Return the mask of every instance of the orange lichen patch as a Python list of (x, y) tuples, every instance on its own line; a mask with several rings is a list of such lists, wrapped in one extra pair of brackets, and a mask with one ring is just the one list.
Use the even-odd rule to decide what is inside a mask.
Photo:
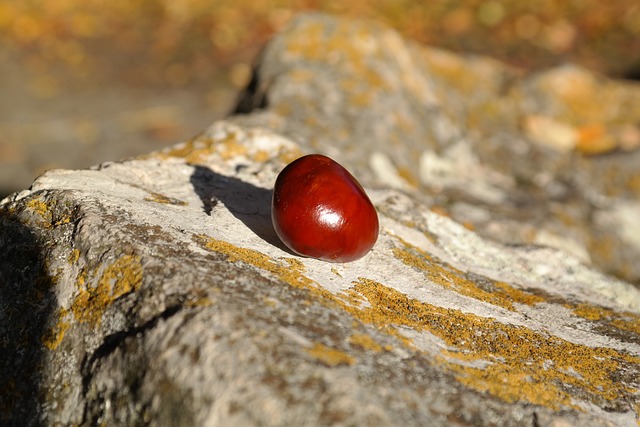
[[(615, 374), (622, 375), (631, 366), (638, 363), (640, 359), (625, 355), (614, 350), (601, 348), (595, 349), (570, 343), (553, 337), (541, 342), (537, 339), (545, 339), (526, 330), (516, 331), (523, 334), (501, 349), (500, 353), (487, 353), (492, 357), (505, 358), (481, 369), (447, 363), (458, 374), (457, 378), (460, 382), (480, 391), (486, 391), (508, 402), (524, 401), (557, 409), (568, 406), (580, 409), (572, 402), (577, 394), (586, 400), (596, 404), (615, 401), (624, 396), (634, 395), (638, 391), (613, 378)], [(579, 393), (567, 391), (570, 389), (579, 390)], [(543, 359), (542, 355), (548, 355), (550, 359)], [(477, 355), (479, 350), (474, 349)]]
[(80, 256), (80, 251), (77, 249), (73, 249), (67, 258), (67, 260), (69, 264), (73, 264), (77, 262)]
[(321, 125), (318, 120), (314, 115), (307, 115), (304, 119), (304, 124), (310, 128), (319, 128)]
[(287, 164), (300, 157), (304, 154), (298, 147), (293, 148), (291, 147), (289, 148), (281, 148), (278, 153), (277, 157), (284, 163)]
[(621, 93), (617, 91), (615, 86), (603, 79), (597, 78), (594, 74), (580, 69), (568, 68), (563, 68), (550, 71), (539, 78), (538, 84), (541, 91), (555, 98), (555, 104), (559, 107), (558, 118), (577, 125), (605, 121), (611, 118), (611, 110), (608, 106), (619, 104)]
[[(468, 95), (478, 92), (478, 88), (486, 88), (487, 84), (493, 84), (488, 78), (497, 75), (496, 70), (505, 70), (504, 65), (494, 61), (476, 59), (473, 63), (458, 55), (442, 50), (430, 49), (432, 50), (423, 50), (420, 52), (428, 64), (429, 70), (433, 74), (444, 83), (456, 89), (462, 94)], [(475, 72), (468, 72), (472, 68)]]
[(290, 258), (284, 258), (284, 261), (289, 264), (291, 268), (298, 272), (302, 273), (305, 272), (306, 268), (304, 264), (298, 259)]
[(627, 188), (633, 192), (637, 194), (640, 194), (640, 173), (629, 176), (627, 179), (625, 186)]
[[(552, 215), (566, 226), (573, 228), (579, 224), (578, 214), (574, 211), (567, 209), (566, 204), (556, 203), (552, 203), (549, 207)], [(535, 235), (531, 237), (535, 239)]]
[(58, 218), (54, 214), (57, 202), (55, 199), (50, 201), (44, 201), (40, 196), (36, 195), (25, 203), (26, 208), (31, 210), (39, 216), (43, 220), (38, 224), (46, 229), (51, 229), (64, 224), (71, 222), (71, 217), (64, 215)]
[(362, 91), (358, 92), (352, 91), (350, 93), (349, 104), (356, 107), (363, 108), (367, 107), (372, 104), (374, 100), (373, 93), (366, 91)]
[(283, 117), (290, 117), (293, 111), (292, 103), (286, 102), (288, 103), (280, 103), (275, 105), (273, 109), (273, 112)]
[(632, 312), (621, 312), (601, 307), (584, 304), (577, 304), (573, 305), (567, 304), (565, 306), (573, 311), (573, 314), (586, 320), (592, 321), (596, 321), (600, 324), (604, 325), (608, 324), (618, 329), (634, 333), (640, 335), (640, 315)]
[(220, 155), (223, 160), (227, 160), (231, 159), (235, 157), (244, 156), (248, 153), (248, 149), (246, 145), (242, 144), (238, 139), (236, 133), (229, 133), (222, 139), (216, 141), (215, 147), (215, 151), (220, 154)]
[(578, 316), (586, 320), (597, 321), (601, 319), (606, 316), (605, 311), (601, 308), (590, 305), (584, 304), (580, 304), (573, 306), (566, 304), (567, 308), (573, 308), (573, 313)]
[(376, 352), (381, 352), (384, 348), (369, 335), (363, 334), (354, 334), (349, 337), (349, 343), (353, 345), (357, 346), (365, 350)]
[(183, 158), (189, 163), (204, 163), (209, 156), (217, 154), (224, 160), (228, 160), (234, 157), (246, 155), (248, 151), (248, 147), (239, 141), (236, 133), (230, 132), (220, 139), (213, 139), (205, 135), (201, 135), (182, 144), (180, 144), (168, 150), (157, 153), (162, 156)]
[(584, 126), (578, 129), (578, 135), (577, 142), (575, 149), (579, 152), (586, 155), (596, 155), (606, 153), (612, 151), (617, 148), (617, 143), (614, 137), (608, 133), (604, 126), (600, 124), (592, 125)]
[[(324, 32), (325, 26), (318, 22), (307, 24), (304, 32), (305, 37), (288, 38), (288, 46), (284, 50), (291, 55), (303, 56), (310, 59), (321, 60), (324, 58), (321, 48), (323, 46)], [(309, 47), (315, 47), (315, 49), (309, 49)]]
[(262, 163), (268, 161), (270, 158), (270, 153), (264, 150), (257, 150), (253, 156), (253, 160), (257, 162)]
[[(91, 282), (89, 275), (85, 269), (80, 272), (76, 281), (78, 292), (69, 309), (62, 308), (58, 310), (56, 324), (47, 330), (42, 337), (43, 344), (50, 350), (54, 350), (59, 346), (71, 324), (68, 315), (73, 315), (76, 320), (82, 323), (89, 323), (93, 326), (99, 324), (102, 316), (111, 303), (120, 297), (136, 290), (140, 286), (142, 278), (142, 269), (139, 256), (126, 255), (103, 269), (95, 287), (87, 288), (86, 284)], [(75, 263), (79, 256), (79, 250), (73, 250), (67, 259), (71, 263)], [(97, 268), (91, 276), (94, 277), (99, 273)]]
[(239, 142), (236, 133), (230, 132), (220, 139), (213, 139), (207, 136), (202, 135), (170, 150), (165, 152), (168, 156), (184, 158), (188, 163), (200, 163), (209, 156), (216, 154), (220, 155), (222, 159), (227, 160), (236, 156), (245, 155), (247, 151), (247, 147)]
[(311, 70), (307, 69), (298, 68), (293, 70), (289, 71), (288, 75), (290, 80), (293, 82), (303, 84), (310, 82), (315, 78), (316, 74)]
[[(566, 406), (574, 406), (572, 400), (579, 396), (596, 404), (613, 401), (638, 391), (614, 378), (626, 372), (627, 367), (640, 363), (640, 358), (607, 348), (594, 348), (569, 342), (560, 338), (536, 332), (524, 327), (511, 325), (457, 310), (442, 308), (413, 299), (393, 289), (371, 280), (362, 278), (354, 284), (353, 290), (363, 295), (370, 305), (361, 308), (358, 318), (371, 320), (374, 324), (381, 323), (405, 326), (418, 331), (427, 331), (444, 341), (449, 348), (439, 360), (455, 373), (458, 380), (476, 390), (488, 392), (508, 402), (522, 401), (557, 409)], [(481, 362), (482, 367), (470, 366), (469, 361)]]
[[(266, 271), (293, 287), (307, 290), (321, 302), (334, 307), (339, 307), (356, 316), (361, 313), (359, 306), (363, 300), (361, 295), (352, 290), (336, 295), (323, 288), (314, 281), (303, 274), (304, 270), (302, 267), (297, 267), (295, 263), (290, 263), (285, 260), (286, 264), (280, 263), (261, 253), (250, 249), (241, 248), (226, 242), (202, 235), (195, 235), (194, 240), (207, 249), (227, 256), (228, 262), (243, 262)], [(382, 322), (375, 322), (370, 319), (359, 319), (366, 323), (374, 325), (380, 329), (396, 337), (408, 345), (411, 341), (398, 333), (395, 328)]]
[(500, 290), (501, 294), (504, 295), (514, 302), (530, 306), (546, 301), (544, 297), (537, 295), (521, 290), (517, 289), (506, 283), (497, 281), (491, 282), (496, 288)]
[[(516, 118), (512, 113), (513, 109), (512, 102), (503, 98), (492, 98), (480, 100), (470, 106), (466, 113), (466, 128), (470, 129), (479, 134), (490, 134), (498, 126), (507, 128), (515, 125)], [(451, 120), (456, 121), (454, 112), (450, 111), (452, 107), (448, 106), (444, 110), (446, 114)]]
[[(187, 163), (198, 164), (207, 163), (211, 156), (217, 156), (222, 160), (226, 161), (239, 157), (244, 157), (256, 162), (264, 162), (272, 158), (278, 158), (286, 164), (303, 155), (299, 148), (293, 145), (282, 145), (272, 152), (267, 151), (261, 148), (254, 147), (246, 137), (242, 136), (235, 132), (229, 132), (219, 139), (214, 139), (205, 135), (201, 135), (181, 144), (179, 144), (166, 150), (154, 153), (151, 156), (163, 158), (172, 157), (183, 158)], [(142, 159), (150, 156), (141, 156)]]
[(311, 348), (306, 350), (311, 356), (328, 366), (333, 367), (341, 365), (352, 365), (357, 362), (355, 358), (340, 350), (326, 346), (320, 343), (315, 343)]
[(26, 207), (30, 209), (42, 217), (50, 220), (51, 216), (51, 212), (48, 206), (42, 199), (38, 197), (34, 197), (26, 203)]
[[(211, 155), (212, 151), (211, 146), (213, 142), (212, 140), (201, 135), (200, 135), (185, 142), (172, 147), (170, 149), (161, 151), (157, 153), (153, 153), (152, 156), (162, 157), (160, 158), (174, 157), (183, 158), (188, 163), (202, 163)], [(150, 155), (143, 155), (142, 158), (146, 158)]]
[[(294, 269), (279, 263), (256, 251), (245, 249), (205, 236), (194, 236), (194, 240), (210, 250), (226, 255), (230, 262), (242, 261), (267, 271), (294, 287), (307, 289), (322, 303), (343, 309), (363, 324), (371, 325), (397, 339), (409, 348), (418, 351), (409, 339), (403, 336), (399, 328), (410, 328), (417, 332), (430, 333), (444, 342), (447, 347), (436, 360), (453, 373), (460, 382), (475, 390), (487, 392), (508, 402), (525, 402), (555, 409), (566, 407), (580, 408), (573, 402), (581, 400), (601, 405), (631, 396), (638, 392), (631, 384), (637, 383), (637, 379), (621, 380), (627, 378), (630, 367), (640, 364), (640, 358), (609, 348), (596, 348), (574, 343), (520, 326), (510, 325), (459, 310), (443, 308), (419, 301), (373, 280), (360, 278), (350, 289), (336, 296)], [(414, 261), (421, 256), (409, 254), (417, 268), (430, 270), (429, 277), (441, 283), (445, 278), (459, 285), (462, 290), (473, 289), (460, 278), (457, 270), (446, 267), (435, 268), (427, 259)], [(350, 364), (351, 356), (341, 351), (317, 343), (311, 350), (323, 363)], [(508, 284), (494, 283), (497, 294), (497, 301), (505, 305), (508, 297), (525, 304), (538, 302), (538, 298), (523, 291), (515, 292)], [(355, 342), (363, 343), (369, 340), (356, 337)], [(487, 297), (483, 291), (478, 294)]]
[(272, 307), (272, 308), (277, 306), (277, 300), (274, 299), (269, 297), (265, 297), (264, 299), (263, 297), (263, 304), (266, 306)]
[(187, 205), (187, 203), (181, 200), (164, 195), (159, 193), (153, 192), (149, 192), (150, 195), (143, 200), (156, 203), (175, 205), (182, 206)]
[(484, 279), (489, 290), (482, 289), (477, 283), (464, 277), (463, 272), (435, 258), (418, 248), (400, 240), (405, 247), (393, 249), (395, 257), (407, 265), (422, 271), (427, 279), (444, 287), (453, 289), (458, 293), (499, 306), (512, 311), (516, 310), (513, 304), (515, 302), (531, 305), (544, 301), (544, 298), (515, 288), (510, 285), (488, 279)]
[(238, 247), (229, 243), (202, 235), (195, 235), (194, 240), (209, 250), (226, 255), (229, 262), (236, 262), (240, 261), (252, 265), (268, 272), (274, 275), (279, 279), (295, 287), (299, 287), (312, 290), (320, 296), (327, 300), (334, 299), (332, 294), (328, 291), (321, 288), (312, 280), (302, 274), (304, 271), (304, 264), (297, 260), (289, 258), (285, 258), (285, 263), (281, 263), (257, 251)]
[(472, 222), (468, 221), (465, 221), (460, 224), (468, 230), (473, 231), (475, 230), (475, 226)]
[[(342, 82), (350, 87), (355, 86), (369, 89), (374, 88), (379, 91), (390, 89), (390, 85), (382, 75), (366, 63), (379, 52), (379, 37), (375, 35), (375, 30), (383, 31), (382, 28), (360, 25), (356, 25), (352, 22), (339, 21), (336, 26), (330, 28), (318, 22), (307, 23), (304, 28), (296, 32), (296, 37), (287, 38), (285, 52), (292, 57), (302, 57), (308, 61), (331, 62), (332, 64), (341, 60), (351, 76), (357, 76), (357, 80), (346, 79)], [(361, 91), (358, 95), (365, 106), (370, 99)], [(351, 89), (345, 93), (354, 93)]]
[(396, 113), (391, 114), (391, 118), (395, 123), (395, 127), (404, 133), (408, 133), (414, 131), (417, 125), (414, 121), (410, 120), (410, 118), (406, 114)]
[(57, 317), (57, 321), (55, 326), (45, 331), (45, 333), (42, 338), (43, 344), (50, 350), (55, 350), (61, 343), (70, 324), (66, 319), (67, 311), (65, 310), (59, 310)]
[(188, 299), (185, 304), (186, 307), (196, 308), (197, 307), (207, 307), (211, 306), (215, 304), (215, 301), (211, 300), (209, 297), (205, 296), (203, 297), (196, 298), (190, 299)]
[(419, 185), (419, 181), (418, 179), (408, 167), (398, 167), (397, 170), (399, 176), (406, 182), (411, 186), (415, 188)]
[(589, 236), (588, 247), (588, 251), (592, 258), (593, 259), (599, 259), (602, 264), (612, 264), (615, 257), (615, 251), (619, 244), (617, 236), (610, 234), (604, 234), (596, 235), (595, 233)]
[(610, 324), (618, 329), (630, 332), (640, 336), (640, 316), (636, 315), (632, 313), (624, 312), (626, 313), (615, 313), (617, 315), (610, 319)]
[(436, 205), (430, 208), (430, 211), (441, 216), (446, 217), (451, 217), (451, 215), (450, 213), (445, 207)]
[[(103, 314), (114, 301), (123, 296), (138, 289), (142, 281), (142, 268), (139, 256), (125, 255), (103, 269), (98, 279), (95, 287), (86, 287), (85, 283), (92, 283), (87, 279), (85, 270), (78, 277), (77, 283), (79, 290), (69, 310), (79, 322), (87, 322), (94, 326), (99, 323)], [(98, 269), (92, 273), (97, 275)]]

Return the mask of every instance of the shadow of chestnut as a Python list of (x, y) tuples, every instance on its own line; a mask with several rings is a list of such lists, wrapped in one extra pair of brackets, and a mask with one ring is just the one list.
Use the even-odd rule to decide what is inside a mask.
[(290, 254), (295, 255), (279, 239), (273, 227), (271, 216), (271, 200), (273, 191), (258, 187), (234, 177), (225, 176), (217, 173), (205, 166), (199, 165), (192, 165), (195, 169), (190, 178), (191, 183), (203, 204), (204, 212), (209, 216), (217, 203), (221, 203), (238, 219), (260, 238)]

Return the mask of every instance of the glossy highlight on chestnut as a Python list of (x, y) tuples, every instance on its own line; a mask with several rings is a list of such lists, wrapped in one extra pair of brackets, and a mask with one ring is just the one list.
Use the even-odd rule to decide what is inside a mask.
[(355, 178), (342, 166), (327, 156), (316, 154), (311, 154), (297, 159), (285, 167), (278, 176), (274, 188), (271, 210), (273, 225), (278, 236), (287, 247), (297, 254), (331, 262), (348, 262), (357, 260), (367, 254), (376, 242), (379, 231), (378, 217), (375, 208), (364, 190)]

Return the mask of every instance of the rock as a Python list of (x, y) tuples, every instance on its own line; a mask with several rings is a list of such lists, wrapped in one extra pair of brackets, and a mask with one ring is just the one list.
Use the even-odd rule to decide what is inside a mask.
[(563, 249), (611, 274), (640, 286), (640, 215), (625, 215), (622, 211), (640, 211), (640, 85), (607, 79), (577, 67), (567, 65), (528, 76), (495, 60), (474, 56), (462, 56), (404, 41), (395, 31), (368, 23), (334, 19), (317, 15), (296, 20), (267, 46), (256, 68), (255, 77), (240, 101), (237, 112), (252, 112), (248, 117), (236, 116), (233, 122), (267, 127), (302, 144), (308, 150), (322, 152), (357, 170), (360, 177), (373, 185), (417, 190), (426, 203), (438, 208), (459, 222), (471, 225), (482, 236), (511, 244), (543, 244)]
[[(266, 47), (252, 85), (239, 102), (238, 114), (215, 124), (192, 140), (149, 155), (77, 171), (57, 170), (45, 173), (28, 189), (0, 201), (0, 383), (5, 384), (0, 400), (0, 418), (2, 425), (470, 425), (636, 425), (640, 404), (640, 292), (632, 284), (601, 272), (600, 267), (631, 278), (638, 270), (621, 268), (637, 254), (636, 192), (622, 184), (638, 152), (585, 157), (580, 150), (557, 149), (533, 140), (522, 125), (545, 102), (562, 104), (562, 97), (535, 89), (545, 75), (520, 78), (516, 72), (488, 59), (462, 57), (413, 45), (384, 27), (311, 14), (302, 16)], [(292, 255), (278, 240), (270, 222), (270, 194), (277, 173), (291, 160), (313, 150), (335, 157), (361, 180), (380, 214), (381, 236), (370, 254), (351, 264), (333, 264)], [(609, 238), (607, 255), (628, 254), (623, 260), (597, 259), (590, 246)], [(550, 108), (550, 120), (577, 127), (581, 116), (566, 117)], [(630, 86), (619, 95), (637, 101), (637, 88)], [(565, 67), (552, 73), (586, 73)], [(606, 82), (609, 88), (622, 88), (622, 83)], [(603, 128), (620, 124), (603, 120)], [(597, 167), (604, 175), (588, 174)], [(618, 232), (628, 240), (613, 240)]]

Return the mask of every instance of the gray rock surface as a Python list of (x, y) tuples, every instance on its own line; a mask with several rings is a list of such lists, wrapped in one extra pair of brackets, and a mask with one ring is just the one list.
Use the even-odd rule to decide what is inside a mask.
[(239, 123), (259, 124), (300, 142), (306, 149), (323, 152), (358, 170), (360, 177), (373, 184), (417, 191), (426, 202), (461, 222), (474, 227), (480, 235), (512, 244), (543, 244), (566, 250), (608, 272), (640, 286), (640, 153), (640, 85), (606, 79), (574, 66), (565, 66), (527, 76), (494, 60), (475, 56), (461, 56), (405, 41), (394, 31), (370, 24), (317, 16), (297, 20), (267, 46), (256, 68), (256, 77), (239, 104), (238, 112), (252, 112), (245, 120), (237, 116)]
[[(489, 59), (461, 57), (412, 45), (384, 27), (306, 14), (271, 42), (260, 60), (255, 81), (240, 102), (237, 115), (214, 124), (197, 138), (150, 155), (76, 171), (56, 170), (43, 174), (31, 188), (0, 201), (0, 384), (1, 425), (532, 425), (637, 425), (640, 408), (640, 291), (630, 283), (603, 273), (603, 268), (627, 279), (638, 273), (618, 253), (638, 254), (637, 194), (620, 184), (637, 158), (631, 122), (637, 124), (638, 88), (604, 80), (596, 91), (615, 91), (631, 107), (596, 129), (589, 114), (607, 114), (608, 109), (582, 114), (566, 106), (561, 96), (546, 87), (566, 74), (592, 82), (597, 77), (569, 67), (526, 78)], [(292, 255), (279, 242), (270, 223), (270, 195), (276, 175), (289, 161), (310, 150), (335, 156), (362, 181), (380, 214), (381, 238), (369, 255), (351, 264), (333, 264)], [(595, 149), (582, 139), (604, 139), (611, 128), (628, 130)], [(609, 259), (596, 258), (591, 246), (610, 238)], [(453, 67), (465, 71), (458, 81), (450, 72)]]

